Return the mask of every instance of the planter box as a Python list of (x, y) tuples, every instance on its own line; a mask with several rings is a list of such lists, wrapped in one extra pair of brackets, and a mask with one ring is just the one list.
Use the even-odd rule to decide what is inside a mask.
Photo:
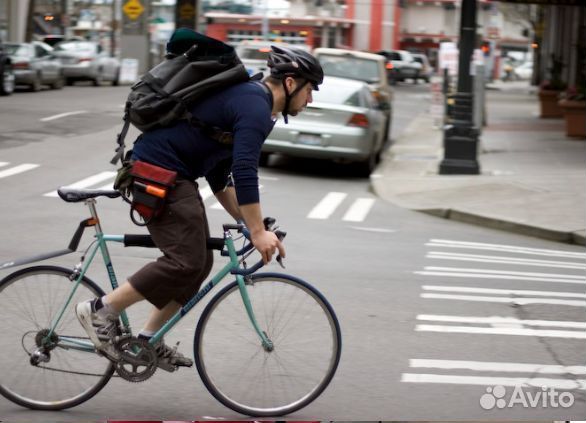
[(561, 91), (547, 90), (539, 90), (540, 107), (540, 117), (545, 118), (560, 118), (564, 115), (558, 103), (559, 101), (558, 97)]
[(586, 139), (586, 101), (564, 100), (559, 101), (559, 105), (563, 112), (566, 125), (566, 135), (569, 137), (576, 137)]

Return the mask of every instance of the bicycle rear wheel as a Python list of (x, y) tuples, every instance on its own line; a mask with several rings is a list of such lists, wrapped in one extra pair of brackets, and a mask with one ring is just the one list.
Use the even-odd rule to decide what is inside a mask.
[(288, 414), (306, 406), (320, 395), (333, 378), (339, 362), (341, 350), (341, 336), (339, 324), (332, 308), (325, 298), (312, 286), (292, 276), (276, 274), (260, 274), (252, 276), (252, 283), (246, 286), (257, 321), (274, 345), (272, 352), (265, 350), (247, 315), (237, 282), (232, 282), (216, 295), (206, 307), (198, 323), (194, 341), (194, 353), (196, 365), (203, 382), (212, 395), (226, 406), (242, 414), (264, 417)]
[(48, 361), (31, 365), (31, 354), (47, 334), (52, 321), (56, 319), (71, 291), (73, 283), (69, 278), (72, 270), (51, 266), (37, 266), (19, 270), (0, 281), (0, 321), (3, 325), (0, 341), (0, 394), (19, 405), (33, 409), (58, 410), (73, 407), (91, 398), (104, 387), (114, 373), (114, 364), (103, 357), (91, 352), (64, 348), (62, 337), (82, 341), (90, 341), (73, 312), (76, 303), (105, 294), (93, 281), (84, 277), (76, 290), (55, 331), (47, 350)]

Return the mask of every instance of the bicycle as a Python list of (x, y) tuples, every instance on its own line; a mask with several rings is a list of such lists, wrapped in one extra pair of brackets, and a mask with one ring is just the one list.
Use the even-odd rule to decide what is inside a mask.
[[(0, 394), (21, 406), (43, 410), (61, 410), (81, 404), (94, 396), (115, 376), (134, 382), (146, 380), (156, 372), (158, 360), (154, 345), (205, 296), (228, 275), (235, 275), (236, 279), (220, 290), (203, 309), (195, 331), (193, 349), (196, 368), (207, 390), (224, 405), (241, 414), (264, 417), (289, 414), (310, 404), (325, 390), (335, 374), (340, 358), (342, 341), (339, 323), (332, 307), (321, 293), (301, 279), (281, 273), (254, 273), (263, 266), (262, 260), (248, 268), (245, 260), (254, 250), (243, 224), (223, 224), (223, 238), (209, 238), (208, 247), (219, 251), (230, 260), (148, 342), (133, 336), (128, 316), (123, 312), (120, 317), (116, 345), (121, 354), (119, 361), (109, 361), (96, 350), (74, 315), (73, 308), (77, 302), (104, 295), (103, 290), (85, 274), (99, 251), (103, 258), (112, 289), (118, 286), (107, 244), (114, 241), (129, 246), (155, 247), (149, 235), (108, 235), (103, 232), (96, 208), (96, 197), (118, 198), (118, 191), (62, 189), (57, 192), (66, 202), (85, 202), (92, 217), (81, 221), (67, 249), (1, 264), (0, 269), (27, 264), (75, 252), (86, 228), (95, 227), (95, 237), (73, 269), (55, 266), (41, 265), (23, 268), (0, 280), (0, 321), (5, 322), (0, 339)], [(278, 230), (273, 219), (265, 219), (265, 225), (282, 239), (286, 234)], [(245, 245), (236, 250), (235, 241), (242, 238)]]

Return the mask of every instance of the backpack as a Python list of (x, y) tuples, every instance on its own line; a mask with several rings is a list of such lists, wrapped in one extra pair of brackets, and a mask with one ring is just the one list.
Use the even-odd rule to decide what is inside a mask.
[[(165, 60), (146, 73), (132, 87), (125, 104), (123, 128), (117, 137), (118, 148), (110, 163), (115, 164), (123, 159), (125, 146), (124, 142), (130, 123), (142, 132), (157, 128), (169, 126), (182, 119), (188, 120), (191, 124), (202, 129), (205, 134), (219, 142), (228, 144), (232, 142), (232, 134), (220, 128), (209, 125), (192, 115), (189, 111), (194, 104), (206, 96), (235, 84), (251, 80), (251, 78), (232, 47), (220, 41), (185, 28), (180, 28), (172, 36), (168, 46), (173, 42), (173, 38), (177, 33), (181, 35), (180, 49), (168, 54)], [(259, 79), (256, 75), (252, 79)]]

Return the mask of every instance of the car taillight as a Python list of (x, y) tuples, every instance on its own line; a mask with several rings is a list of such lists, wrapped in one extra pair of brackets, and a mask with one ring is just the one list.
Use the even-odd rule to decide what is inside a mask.
[(352, 115), (347, 124), (349, 126), (368, 127), (369, 123), (367, 116), (363, 114), (359, 113), (356, 113)]
[(29, 63), (27, 62), (17, 62), (13, 64), (13, 69), (26, 70), (30, 69), (29, 68)]
[(93, 60), (90, 58), (79, 58), (78, 61), (78, 63), (86, 62), (90, 62)]
[(391, 62), (387, 62), (389, 63), (386, 63), (385, 68), (386, 66), (386, 69), (390, 70), (394, 68), (393, 64)]

